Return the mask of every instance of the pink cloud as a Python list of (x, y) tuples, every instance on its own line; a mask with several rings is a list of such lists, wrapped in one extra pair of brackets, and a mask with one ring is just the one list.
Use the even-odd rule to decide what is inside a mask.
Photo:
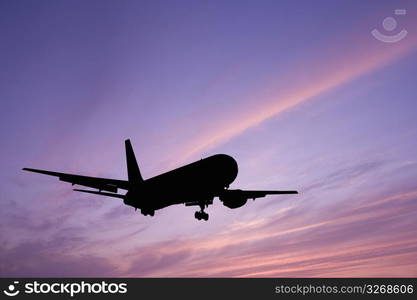
[[(315, 222), (304, 221), (302, 216), (294, 215), (298, 211), (286, 210), (282, 216), (272, 216), (268, 218), (254, 220), (246, 224), (232, 224), (213, 238), (195, 238), (154, 244), (144, 248), (134, 249), (128, 260), (134, 262), (127, 271), (126, 276), (183, 276), (187, 277), (226, 276), (258, 276), (262, 277), (275, 276), (316, 276), (321, 277), (344, 276), (417, 276), (415, 257), (417, 252), (415, 227), (405, 226), (410, 222), (415, 222), (412, 213), (416, 208), (416, 201), (417, 190), (403, 192), (381, 199), (372, 199), (368, 201), (369, 205), (365, 205), (351, 208), (341, 207), (342, 212), (334, 214), (331, 208), (319, 215), (323, 221)], [(395, 226), (400, 220), (408, 220), (407, 224)], [(391, 202), (396, 202), (396, 210), (391, 207)], [(170, 259), (169, 268), (166, 268), (166, 259)], [(391, 273), (383, 271), (391, 268), (395, 270)], [(287, 223), (288, 218), (296, 221)], [(144, 261), (152, 260), (150, 265)]]
[[(233, 112), (228, 111), (216, 117), (215, 123), (210, 119), (208, 124), (199, 130), (199, 134), (184, 146), (177, 162), (181, 163), (202, 152), (221, 144), (253, 127), (257, 126), (263, 122), (315, 98), (320, 95), (354, 80), (364, 75), (379, 69), (405, 56), (416, 49), (417, 43), (417, 38), (411, 37), (399, 43), (389, 47), (368, 37), (364, 41), (356, 40), (352, 35), (351, 49), (340, 49), (338, 44), (332, 45), (338, 51), (323, 52), (323, 56), (314, 58), (309, 62), (295, 66), (294, 71), (285, 78), (277, 79), (286, 83), (285, 88), (275, 92), (273, 96), (262, 98), (254, 96), (248, 98), (241, 107), (236, 107)], [(304, 74), (306, 69), (310, 72), (306, 79), (299, 75)], [(346, 40), (342, 45), (347, 45)]]

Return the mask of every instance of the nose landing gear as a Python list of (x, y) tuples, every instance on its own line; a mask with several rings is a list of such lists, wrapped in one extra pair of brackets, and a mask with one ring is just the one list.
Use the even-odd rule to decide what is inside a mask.
[(155, 211), (151, 209), (141, 209), (141, 213), (145, 216), (147, 215), (154, 216)]

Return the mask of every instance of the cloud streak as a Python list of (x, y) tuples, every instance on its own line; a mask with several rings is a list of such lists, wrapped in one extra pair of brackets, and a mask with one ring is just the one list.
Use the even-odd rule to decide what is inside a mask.
[(368, 38), (366, 41), (351, 41), (356, 45), (363, 42), (364, 46), (343, 51), (333, 53), (333, 57), (317, 58), (323, 65), (307, 63), (292, 73), (297, 74), (302, 74), (307, 70), (316, 69), (306, 81), (302, 81), (290, 74), (285, 81), (291, 83), (283, 90), (277, 91), (275, 95), (266, 99), (252, 99), (251, 104), (224, 116), (216, 121), (217, 125), (209, 126), (187, 145), (179, 162), (184, 162), (195, 155), (213, 148), (223, 143), (253, 127), (257, 126), (263, 122), (315, 98), (323, 94), (350, 82), (364, 75), (379, 69), (405, 56), (416, 49), (417, 41), (415, 37), (411, 37), (403, 42), (397, 44), (390, 48), (384, 47)]
[[(417, 253), (415, 231), (408, 229), (402, 221), (413, 222), (413, 213), (410, 208), (417, 208), (417, 189), (380, 199), (371, 199), (368, 204), (348, 209), (339, 206), (341, 213), (332, 214), (334, 208), (329, 208), (327, 212), (320, 214), (321, 221), (305, 222), (296, 209), (289, 209), (280, 216), (273, 216), (237, 226), (231, 225), (215, 237), (206, 239), (201, 238), (160, 243), (144, 249), (134, 249), (139, 256), (126, 275), (131, 276), (196, 276), (200, 277), (215, 276), (225, 277), (234, 276), (315, 276), (320, 277), (343, 276), (352, 276), (346, 270), (353, 269), (355, 276), (377, 276), (382, 265), (397, 270), (392, 273), (386, 272), (387, 276), (417, 276), (417, 263), (412, 259)], [(150, 253), (160, 258), (161, 264), (152, 263), (151, 267), (140, 262), (146, 261)], [(397, 273), (400, 266), (409, 265), (408, 270), (403, 268), (401, 273)], [(166, 268), (165, 258), (170, 260), (170, 268)], [(364, 227), (375, 232), (364, 232)], [(384, 264), (379, 260), (385, 257)]]

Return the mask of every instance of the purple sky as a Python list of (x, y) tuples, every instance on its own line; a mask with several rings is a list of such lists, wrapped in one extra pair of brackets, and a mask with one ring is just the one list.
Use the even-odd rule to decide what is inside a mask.
[[(289, 276), (294, 277), (417, 276), (417, 85), (417, 2), (409, 1), (217, 1), (7, 1), (0, 2), (0, 97), (1, 101), (0, 238), (0, 276), (165, 276), (174, 277)], [(186, 163), (217, 153), (228, 153), (238, 160), (240, 173), (232, 188), (263, 189), (298, 189), (300, 195), (260, 198), (234, 211), (217, 202), (207, 210), (211, 221), (202, 223), (194, 219), (194, 207), (175, 206), (156, 212), (155, 218), (145, 217), (114, 199), (72, 192), (71, 186), (46, 176), (21, 172), (22, 166), (122, 179), (126, 178), (124, 138), (131, 138), (144, 177), (148, 178)], [(406, 28), (408, 37), (396, 43), (382, 43), (369, 33), (375, 28), (390, 36)], [(383, 31), (382, 19), (393, 16), (399, 24), (392, 32)], [(407, 9), (406, 16), (393, 15), (396, 8)]]

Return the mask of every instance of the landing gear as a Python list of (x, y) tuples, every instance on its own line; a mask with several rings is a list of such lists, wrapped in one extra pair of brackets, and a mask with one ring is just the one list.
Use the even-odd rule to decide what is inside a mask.
[(195, 214), (195, 218), (199, 220), (203, 220), (202, 219), (206, 221), (208, 220), (209, 216), (208, 214), (203, 211), (196, 211)]
[(155, 211), (153, 210), (141, 209), (141, 213), (145, 216), (147, 215), (154, 216)]
[(209, 216), (205, 211), (204, 213), (204, 209), (207, 205), (208, 208), (208, 204), (207, 204), (204, 202), (200, 202), (199, 205), (201, 210), (195, 212), (195, 218), (199, 220), (203, 220), (202, 219), (206, 221), (208, 220)]

